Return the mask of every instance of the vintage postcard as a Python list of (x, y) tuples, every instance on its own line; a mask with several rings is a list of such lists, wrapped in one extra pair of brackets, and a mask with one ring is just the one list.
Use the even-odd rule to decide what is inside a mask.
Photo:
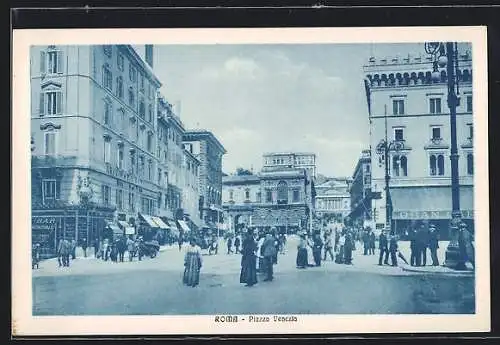
[(85, 30), (15, 30), (13, 38), (13, 290), (12, 301), (13, 335), (249, 334), (431, 332), (477, 332), (490, 330), (487, 54), (485, 27), (454, 27), (364, 28)]

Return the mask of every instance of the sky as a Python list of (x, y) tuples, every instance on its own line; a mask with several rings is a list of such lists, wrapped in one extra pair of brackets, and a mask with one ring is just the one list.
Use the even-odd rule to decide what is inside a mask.
[[(264, 152), (287, 151), (314, 152), (317, 156), (317, 173), (332, 177), (351, 176), (362, 150), (369, 148), (369, 125), (367, 105), (363, 81), (363, 68), (371, 55), (378, 58), (424, 54), (424, 44), (355, 44), (209, 45), (154, 45), (154, 71), (163, 84), (160, 91), (171, 104), (180, 104), (180, 118), (188, 129), (207, 129), (213, 132), (227, 150), (223, 158), (223, 172), (230, 174), (240, 167), (259, 171), (262, 165), (262, 156)], [(144, 57), (144, 46), (134, 46), (140, 55)]]

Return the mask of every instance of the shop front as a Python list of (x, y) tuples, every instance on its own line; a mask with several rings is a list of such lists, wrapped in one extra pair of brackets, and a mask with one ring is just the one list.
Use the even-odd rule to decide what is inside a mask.
[(176, 223), (173, 219), (166, 217), (160, 217), (163, 222), (164, 223), (168, 226), (168, 230), (166, 230), (167, 235), (166, 237), (166, 241), (168, 244), (172, 244), (178, 240), (179, 235), (179, 231), (177, 227)]
[(177, 222), (179, 226), (180, 237), (185, 240), (186, 240), (191, 233), (191, 230), (188, 225), (184, 220), (177, 220)]
[[(393, 203), (392, 224), (394, 230), (404, 239), (410, 230), (417, 228), (423, 223), (427, 225), (431, 223), (435, 225), (441, 240), (449, 240), (451, 236), (450, 231), (451, 209), (451, 187), (414, 187), (410, 188), (399, 188), (391, 189), (391, 195)], [(461, 186), (460, 193), (460, 204), (462, 221), (467, 224), (469, 230), (474, 234), (474, 223), (473, 192), (472, 187)]]
[(166, 243), (167, 239), (168, 233), (170, 229), (169, 225), (166, 224), (161, 218), (156, 216), (151, 216), (152, 220), (158, 225), (158, 229), (155, 236), (160, 245), (164, 245)]
[(89, 246), (103, 236), (106, 228), (107, 222), (113, 218), (114, 209), (104, 206), (95, 204), (77, 205), (69, 205), (63, 202), (57, 201), (49, 203), (33, 203), (32, 208), (31, 224), (32, 244), (40, 244), (40, 254), (43, 259), (57, 256), (57, 245), (60, 239), (75, 240), (79, 246), (85, 239)]
[(138, 228), (138, 235), (143, 237), (144, 242), (145, 241), (150, 241), (154, 239), (159, 229), (159, 226), (150, 215), (139, 213), (139, 218), (138, 216), (139, 221)]

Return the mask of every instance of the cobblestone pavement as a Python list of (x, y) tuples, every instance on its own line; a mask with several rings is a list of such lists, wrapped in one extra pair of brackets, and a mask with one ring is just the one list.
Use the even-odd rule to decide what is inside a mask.
[(181, 282), (183, 254), (176, 246), (164, 248), (157, 258), (117, 264), (91, 258), (76, 258), (69, 268), (59, 268), (55, 259), (42, 262), (39, 270), (33, 270), (33, 311), (35, 315), (73, 315), (184, 314), (317, 313), (339, 314), (352, 313), (368, 314), (373, 313), (392, 314), (405, 313), (474, 313), (474, 277), (430, 274), (403, 271), (402, 267), (377, 266), (378, 256), (363, 256), (359, 247), (354, 256), (354, 266), (339, 265), (327, 260), (322, 266), (301, 270), (295, 268), (295, 242), (290, 238), (286, 255), (280, 255), (275, 270), (275, 280), (271, 282), (262, 282), (250, 288), (239, 285), (240, 255), (225, 255), (225, 246), (221, 245), (219, 255), (205, 255), (200, 284), (197, 288), (184, 287)]

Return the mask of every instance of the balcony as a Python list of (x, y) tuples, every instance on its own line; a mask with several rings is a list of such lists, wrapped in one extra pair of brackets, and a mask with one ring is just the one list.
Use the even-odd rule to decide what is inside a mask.
[(429, 142), (424, 148), (427, 149), (448, 149), (449, 147), (449, 145), (448, 144), (444, 142), (443, 138), (439, 138), (431, 138)]
[(59, 155), (55, 156), (43, 155), (38, 156), (32, 156), (31, 161), (31, 168), (44, 167), (73, 167), (78, 165), (82, 165), (82, 160), (75, 156), (63, 156)]

